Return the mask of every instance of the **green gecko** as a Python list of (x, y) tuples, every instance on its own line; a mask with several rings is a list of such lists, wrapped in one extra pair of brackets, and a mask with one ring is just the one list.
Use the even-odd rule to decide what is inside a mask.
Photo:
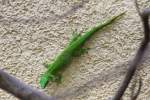
[(83, 35), (78, 34), (75, 36), (73, 38), (67, 46), (56, 58), (52, 64), (48, 64), (45, 66), (49, 69), (41, 76), (40, 83), (41, 87), (44, 88), (45, 88), (48, 82), (51, 81), (56, 81), (60, 80), (60, 77), (58, 76), (58, 72), (67, 65), (76, 54), (83, 51), (83, 49), (81, 48), (86, 41), (96, 32), (103, 28), (112, 23), (118, 18), (125, 14), (125, 12), (122, 13), (116, 16), (114, 16), (110, 19), (101, 23), (85, 32), (84, 34), (83, 32)]

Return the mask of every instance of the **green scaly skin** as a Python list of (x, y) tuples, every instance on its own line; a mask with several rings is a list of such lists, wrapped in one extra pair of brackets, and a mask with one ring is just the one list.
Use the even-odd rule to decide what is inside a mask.
[(48, 69), (42, 76), (40, 82), (41, 87), (44, 88), (45, 88), (48, 82), (51, 81), (56, 81), (58, 78), (57, 74), (60, 69), (61, 69), (69, 63), (74, 55), (74, 53), (78, 51), (87, 40), (95, 33), (101, 29), (107, 26), (108, 25), (112, 24), (115, 20), (125, 14), (125, 12), (120, 14), (116, 16), (115, 16), (108, 20), (102, 23), (101, 23), (94, 27), (88, 30), (87, 32), (83, 33), (83, 35), (79, 35), (79, 34), (71, 40), (71, 41), (68, 45), (57, 57), (52, 64), (49, 64), (47, 65)]

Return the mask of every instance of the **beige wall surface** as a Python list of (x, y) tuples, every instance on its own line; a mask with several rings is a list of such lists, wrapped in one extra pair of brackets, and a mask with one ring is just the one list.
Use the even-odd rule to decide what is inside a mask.
[[(143, 30), (141, 22), (139, 17), (136, 11), (133, 0), (0, 0), (0, 65), (2, 69), (26, 83), (30, 85), (43, 91), (49, 95), (62, 97), (69, 100), (107, 100), (112, 97), (122, 81), (123, 78), (127, 69), (128, 65), (134, 56), (143, 37)], [(65, 70), (62, 75), (63, 77), (63, 82), (58, 85), (55, 83), (49, 83), (47, 87), (44, 90), (40, 88), (39, 84), (39, 80), (40, 76), (46, 69), (42, 64), (47, 61), (52, 61), (59, 52), (62, 51), (66, 44), (67, 44), (75, 31), (79, 33), (83, 32), (87, 29), (93, 26), (97, 23), (107, 19), (124, 11), (127, 11), (125, 15), (114, 23), (106, 28), (98, 32), (88, 41), (86, 43), (84, 47), (89, 48), (88, 53), (83, 54), (81, 57), (76, 57), (72, 62)], [(149, 100), (150, 96), (150, 60), (149, 62), (150, 57), (144, 58), (144, 63), (140, 65), (137, 75), (140, 75), (142, 78), (143, 84), (140, 96), (139, 96), (138, 100)], [(4, 91), (0, 90), (0, 100), (17, 100), (17, 99)], [(149, 0), (139, 0), (140, 5), (141, 3), (141, 8), (149, 7), (150, 3)], [(129, 100), (131, 93), (131, 84), (124, 97), (124, 100)]]

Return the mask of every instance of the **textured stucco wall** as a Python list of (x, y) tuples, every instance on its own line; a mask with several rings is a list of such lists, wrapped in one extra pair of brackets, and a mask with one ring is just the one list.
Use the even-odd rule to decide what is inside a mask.
[[(85, 47), (90, 48), (88, 52), (80, 57), (76, 57), (69, 66), (63, 73), (63, 80), (62, 84), (58, 85), (54, 83), (49, 84), (46, 89), (41, 90), (50, 95), (58, 95), (58, 93), (60, 97), (68, 98), (68, 100), (105, 100), (113, 96), (124, 76), (129, 62), (133, 58), (136, 51), (143, 36), (142, 24), (141, 23), (134, 6), (133, 0), (0, 0), (0, 61), (1, 69), (15, 76), (26, 83), (36, 88), (40, 88), (38, 83), (40, 75), (47, 69), (42, 66), (45, 61), (52, 61), (55, 56), (63, 49), (68, 42), (72, 35), (73, 31), (82, 32), (99, 22), (124, 11), (127, 11), (126, 15), (112, 25), (104, 29), (96, 34), (86, 43)], [(139, 70), (138, 75), (142, 76), (143, 80), (143, 86), (138, 100), (148, 100), (150, 97), (150, 73), (150, 66), (149, 68), (150, 63), (148, 59), (142, 65)], [(3, 91), (0, 91), (0, 100), (17, 100), (16, 98), (10, 95)], [(148, 7), (150, 3), (143, 0), (139, 2), (144, 6), (141, 7)], [(129, 89), (125, 96), (125, 100), (128, 100), (130, 95), (130, 89)]]

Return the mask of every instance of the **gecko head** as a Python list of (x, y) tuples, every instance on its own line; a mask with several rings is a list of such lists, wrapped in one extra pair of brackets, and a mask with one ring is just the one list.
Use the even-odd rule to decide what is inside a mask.
[(41, 88), (43, 88), (44, 89), (48, 83), (49, 81), (56, 82), (60, 82), (61, 77), (59, 76), (54, 75), (49, 73), (44, 73), (46, 74), (43, 74), (41, 78), (40, 83)]
[(49, 81), (49, 75), (45, 74), (43, 75), (42, 76), (40, 80), (40, 85), (42, 89), (44, 89), (48, 83)]

